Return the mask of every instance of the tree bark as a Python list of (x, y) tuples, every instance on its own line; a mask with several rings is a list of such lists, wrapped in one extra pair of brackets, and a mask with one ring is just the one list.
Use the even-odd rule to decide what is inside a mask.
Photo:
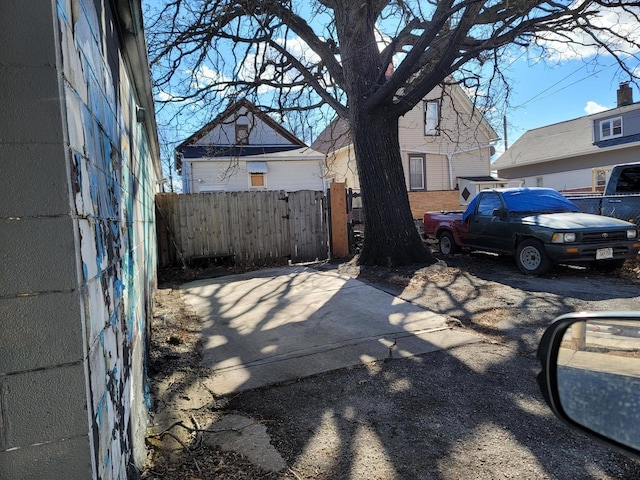
[(375, 34), (375, 21), (384, 2), (354, 2), (350, 0), (335, 0), (334, 12), (345, 75), (344, 89), (347, 96), (347, 102), (365, 217), (365, 237), (359, 260), (360, 264), (392, 267), (406, 265), (435, 263), (435, 259), (421, 240), (412, 218), (401, 159), (398, 128), (398, 115), (392, 108), (392, 98), (386, 98), (380, 103), (372, 103), (368, 100), (384, 80), (388, 65), (382, 65)]
[(411, 213), (399, 146), (398, 127), (398, 118), (387, 114), (382, 110), (368, 113), (351, 108), (351, 131), (359, 174), (365, 221), (365, 235), (363, 247), (359, 259), (360, 264), (392, 267), (417, 264), (433, 264), (436, 260), (421, 240)]

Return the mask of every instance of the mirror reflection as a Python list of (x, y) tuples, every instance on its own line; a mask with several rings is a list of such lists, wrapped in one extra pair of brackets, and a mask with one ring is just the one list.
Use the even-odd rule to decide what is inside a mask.
[(598, 319), (578, 322), (571, 325), (564, 334), (558, 353), (557, 364), (557, 385), (562, 408), (571, 419), (589, 429), (633, 448), (640, 449), (640, 323), (633, 321)]

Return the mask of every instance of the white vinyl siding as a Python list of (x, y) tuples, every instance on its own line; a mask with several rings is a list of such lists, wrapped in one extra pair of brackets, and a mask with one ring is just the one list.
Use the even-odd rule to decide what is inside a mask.
[(276, 190), (295, 191), (302, 190), (322, 190), (324, 185), (322, 175), (322, 162), (282, 161), (275, 161), (273, 162), (268, 162), (269, 173), (268, 174), (269, 190)]
[[(356, 163), (352, 145), (334, 154), (330, 154), (327, 158), (326, 175), (336, 182), (345, 183), (347, 188), (359, 189), (360, 186)], [(408, 168), (403, 171), (408, 172)]]
[(232, 145), (236, 144), (238, 134), (234, 120), (240, 125), (247, 125), (247, 133), (250, 145), (288, 145), (292, 142), (285, 138), (279, 133), (256, 117), (250, 112), (246, 108), (242, 108), (237, 115), (233, 116), (214, 128), (200, 139), (193, 143), (193, 145)]
[(251, 187), (251, 173), (247, 167), (246, 162), (242, 161), (236, 164), (232, 164), (228, 161), (206, 161), (190, 162), (190, 193), (197, 193), (223, 191), (247, 191), (253, 188), (266, 188), (273, 190), (295, 191), (300, 190), (323, 190), (322, 161), (266, 161), (268, 173), (258, 172), (253, 173), (263, 173), (263, 179), (266, 187)]

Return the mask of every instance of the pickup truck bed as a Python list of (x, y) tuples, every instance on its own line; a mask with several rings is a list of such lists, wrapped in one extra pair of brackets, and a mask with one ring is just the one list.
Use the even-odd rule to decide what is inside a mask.
[(567, 198), (577, 206), (582, 212), (622, 219), (640, 226), (640, 194), (631, 194), (629, 195), (586, 195), (582, 196), (572, 195), (567, 195)]
[(631, 163), (613, 166), (603, 195), (569, 195), (565, 195), (569, 200), (579, 207), (580, 211), (625, 220), (640, 226), (640, 163)]

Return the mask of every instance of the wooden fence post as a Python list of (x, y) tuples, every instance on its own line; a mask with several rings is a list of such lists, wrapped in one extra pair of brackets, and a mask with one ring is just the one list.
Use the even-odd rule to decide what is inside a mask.
[(586, 321), (581, 321), (571, 325), (571, 350), (582, 351), (586, 349)]
[(337, 258), (349, 257), (349, 248), (347, 224), (346, 189), (345, 183), (332, 183), (330, 187), (331, 193), (331, 223), (332, 241), (331, 247), (332, 257)]

